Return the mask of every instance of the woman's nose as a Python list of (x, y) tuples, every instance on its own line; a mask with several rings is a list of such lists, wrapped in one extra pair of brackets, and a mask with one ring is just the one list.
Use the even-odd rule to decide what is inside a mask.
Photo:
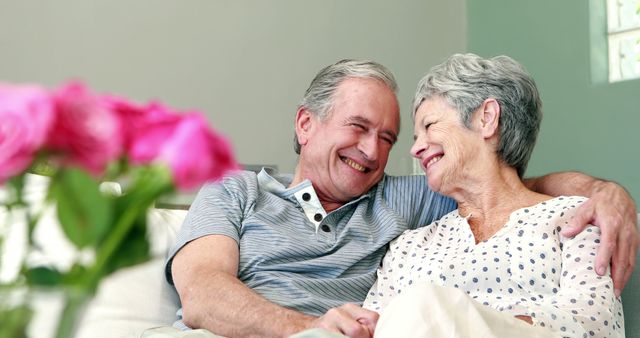
[(410, 150), (412, 156), (416, 158), (420, 158), (422, 153), (423, 153), (426, 148), (423, 144), (425, 143), (420, 141), (422, 140), (418, 137), (414, 142)]

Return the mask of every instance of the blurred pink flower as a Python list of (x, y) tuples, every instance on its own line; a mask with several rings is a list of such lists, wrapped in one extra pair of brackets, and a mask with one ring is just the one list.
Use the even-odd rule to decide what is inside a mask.
[(129, 155), (134, 163), (160, 162), (168, 166), (172, 173), (174, 182), (179, 189), (188, 190), (198, 187), (205, 182), (218, 179), (228, 171), (238, 168), (228, 141), (210, 129), (207, 125), (206, 119), (199, 113), (189, 113), (180, 115), (169, 114), (149, 125), (137, 135), (131, 146)]
[(106, 96), (102, 98), (106, 107), (117, 115), (119, 119), (122, 138), (122, 144), (125, 152), (128, 154), (134, 141), (139, 133), (145, 133), (148, 126), (160, 123), (167, 120), (171, 121), (177, 118), (173, 112), (168, 108), (160, 103), (156, 102), (151, 102), (144, 106), (133, 103), (124, 98), (113, 96)]
[(0, 183), (26, 169), (32, 161), (35, 153), (44, 142), (52, 126), (53, 120), (53, 104), (47, 91), (39, 86), (29, 85), (20, 86), (0, 84)]
[(82, 83), (73, 82), (64, 86), (53, 93), (56, 108), (56, 118), (54, 128), (55, 132), (51, 134), (47, 143), (50, 148), (65, 153), (64, 162), (79, 165), (95, 174), (101, 174), (108, 162), (119, 157), (122, 152), (122, 138), (118, 116), (108, 108), (104, 101), (89, 91)]
[(218, 179), (228, 171), (238, 168), (228, 141), (208, 127), (206, 119), (200, 112), (178, 113), (158, 102), (139, 105), (117, 96), (97, 96), (79, 82), (72, 82), (52, 92), (36, 87), (0, 85), (0, 182), (24, 171), (33, 160), (34, 154), (41, 149), (53, 165), (77, 165), (94, 174), (101, 174), (109, 162), (126, 156), (132, 165), (160, 163), (168, 167), (171, 171), (175, 187), (184, 190), (196, 188), (206, 182)]

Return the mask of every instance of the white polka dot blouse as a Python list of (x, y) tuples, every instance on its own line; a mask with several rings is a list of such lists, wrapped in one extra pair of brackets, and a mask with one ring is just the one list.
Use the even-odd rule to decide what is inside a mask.
[(624, 335), (621, 299), (615, 297), (611, 278), (607, 275), (603, 277), (596, 275), (594, 268), (595, 253), (600, 239), (600, 229), (591, 225), (574, 238), (564, 238), (558, 230), (572, 218), (578, 206), (585, 201), (584, 197), (562, 197), (554, 198), (536, 205), (514, 211), (505, 225), (489, 239), (477, 244), (466, 220), (456, 210), (427, 226), (414, 230), (409, 230), (393, 241), (378, 271), (378, 279), (368, 294), (363, 307), (381, 312), (393, 297), (417, 281), (462, 289), (476, 301), (494, 309), (516, 315), (531, 316), (535, 325), (545, 327), (563, 336), (578, 337), (615, 337)]

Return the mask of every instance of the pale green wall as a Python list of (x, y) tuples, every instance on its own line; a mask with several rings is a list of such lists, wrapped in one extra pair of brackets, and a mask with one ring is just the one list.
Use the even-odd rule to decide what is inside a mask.
[(342, 58), (369, 58), (383, 63), (395, 73), (400, 87), (400, 101), (404, 116), (401, 137), (390, 158), (388, 173), (409, 173), (413, 164), (409, 154), (412, 126), (407, 107), (418, 80), (427, 69), (445, 56), (466, 49), (466, 1), (406, 0), (400, 2), (381, 0), (83, 0), (0, 0), (0, 81), (43, 83), (52, 87), (70, 78), (81, 78), (98, 91), (116, 93), (141, 101), (157, 98), (176, 108), (197, 108), (205, 111), (214, 126), (230, 137), (240, 162), (277, 164), (281, 171), (292, 172), (297, 158), (292, 148), (293, 120), (298, 102), (315, 73), (323, 67)]
[[(640, 79), (613, 84), (592, 82), (592, 77), (603, 77), (591, 73), (592, 63), (606, 57), (606, 50), (601, 50), (602, 55), (590, 55), (591, 46), (603, 45), (604, 32), (597, 33), (595, 39), (590, 36), (590, 15), (589, 0), (541, 0), (531, 1), (467, 0), (468, 29), (468, 50), (485, 57), (501, 54), (506, 54), (522, 62), (535, 79), (541, 92), (545, 114), (539, 140), (526, 175), (537, 175), (560, 170), (577, 170), (619, 182), (629, 190), (636, 201), (640, 200)], [(595, 29), (604, 28), (602, 20)], [(596, 65), (596, 71), (601, 69)]]

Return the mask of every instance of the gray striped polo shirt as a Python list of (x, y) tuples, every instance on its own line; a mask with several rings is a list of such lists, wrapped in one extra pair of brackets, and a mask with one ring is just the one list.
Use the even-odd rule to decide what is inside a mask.
[[(220, 183), (208, 184), (201, 189), (191, 207), (170, 253), (165, 273), (168, 281), (172, 283), (170, 263), (177, 251), (187, 243), (200, 237), (213, 234), (229, 236), (238, 243), (240, 250), (238, 278), (250, 288), (272, 302), (307, 314), (319, 316), (329, 309), (348, 302), (362, 304), (376, 277), (376, 271), (390, 241), (406, 230), (428, 224), (456, 208), (455, 201), (429, 190), (424, 176), (384, 176), (380, 182), (364, 195), (328, 213), (324, 211), (309, 180), (290, 188), (291, 175), (271, 176), (264, 171), (258, 173), (244, 171), (225, 178)], [(175, 327), (187, 328), (180, 320)]]

